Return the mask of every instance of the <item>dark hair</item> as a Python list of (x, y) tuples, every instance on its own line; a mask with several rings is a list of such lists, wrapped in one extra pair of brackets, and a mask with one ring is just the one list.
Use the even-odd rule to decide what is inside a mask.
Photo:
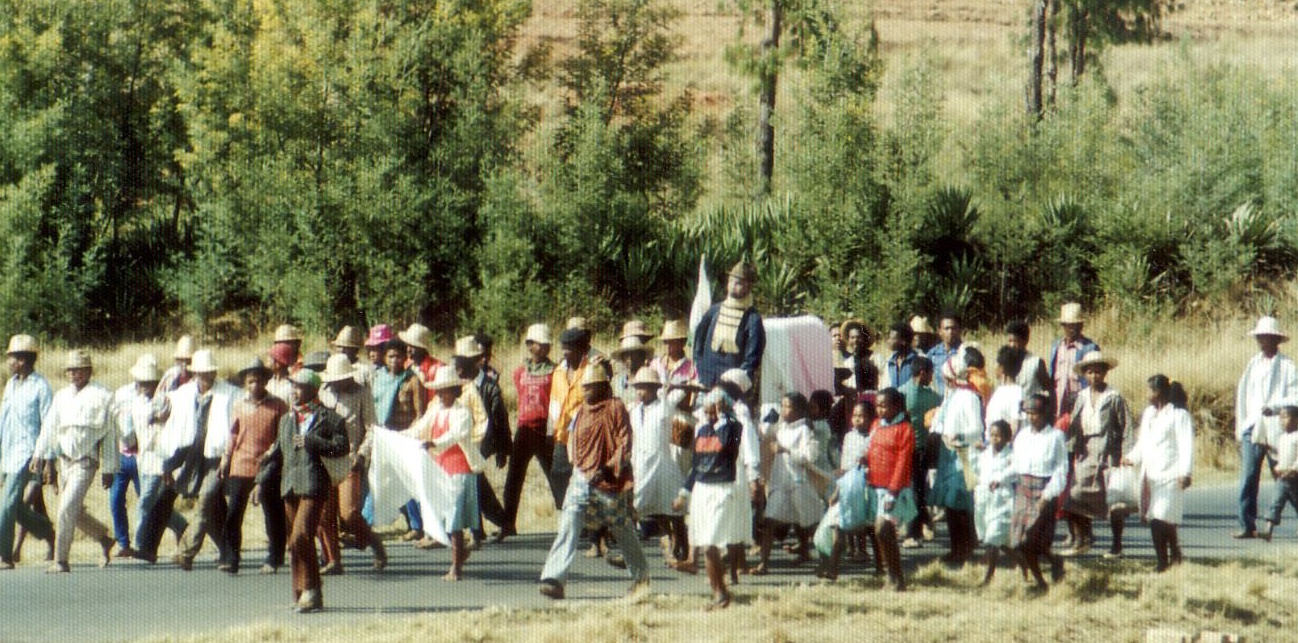
[(1004, 346), (999, 349), (997, 356), (997, 363), (1005, 374), (1011, 379), (1016, 379), (1020, 374), (1025, 356), (1025, 350), (1008, 346)]
[(789, 401), (795, 415), (799, 419), (808, 417), (809, 413), (809, 401), (801, 392), (793, 391), (785, 394), (784, 399)]
[(875, 417), (875, 412), (874, 405), (867, 400), (863, 399), (859, 399), (854, 402), (852, 408), (862, 407), (866, 410), (866, 414), (870, 417)]
[(890, 332), (895, 333), (908, 344), (913, 340), (914, 332), (908, 324), (899, 322), (894, 324), (890, 327)]
[(916, 374), (922, 372), (933, 372), (934, 366), (931, 360), (927, 357), (922, 355), (914, 358), (911, 365), (912, 374)]
[(1007, 437), (1011, 437), (1011, 427), (1009, 423), (1003, 419), (997, 419), (989, 426), (989, 435), (993, 434), (997, 432), (1002, 432)]
[(966, 365), (971, 368), (985, 369), (986, 365), (985, 357), (980, 350), (972, 347), (967, 347), (964, 349)]
[(383, 350), (384, 354), (392, 350), (396, 350), (402, 353), (406, 353), (408, 350), (407, 344), (402, 340), (394, 338), (387, 341), (383, 344)]
[(827, 390), (820, 389), (813, 392), (809, 398), (809, 404), (813, 404), (823, 413), (828, 415), (832, 409), (833, 405), (833, 394)]
[(490, 353), (494, 345), (494, 339), (489, 335), (482, 331), (477, 331), (473, 336), (474, 338), (482, 348), (484, 353)]
[(1042, 414), (1046, 416), (1049, 422), (1053, 422), (1054, 418), (1054, 405), (1049, 394), (1042, 392), (1036, 392), (1023, 401), (1023, 408), (1025, 412), (1032, 405), (1040, 405)]
[(1147, 381), (1148, 385), (1151, 390), (1159, 394), (1161, 398), (1175, 408), (1188, 409), (1188, 396), (1181, 382), (1171, 381), (1166, 375), (1160, 374), (1152, 375)]
[(1007, 334), (1012, 335), (1026, 342), (1030, 336), (1030, 326), (1025, 320), (1012, 320), (1006, 324), (1005, 331)]
[(963, 322), (960, 314), (953, 309), (943, 309), (939, 318), (939, 324), (945, 320), (953, 320), (957, 326), (963, 327)]
[(858, 345), (858, 350), (868, 350), (870, 346), (874, 343), (874, 336), (873, 332), (865, 323), (855, 319), (851, 319), (844, 322), (842, 326), (842, 337), (845, 342), (852, 328), (857, 328), (863, 337)]
[(876, 400), (888, 400), (889, 403), (904, 411), (906, 406), (904, 396), (895, 387), (888, 387), (879, 391), (876, 395)]

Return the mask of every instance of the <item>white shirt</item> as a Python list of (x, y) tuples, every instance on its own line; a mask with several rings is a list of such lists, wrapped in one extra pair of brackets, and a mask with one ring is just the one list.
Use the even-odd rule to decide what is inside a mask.
[(1276, 448), (1277, 452), (1276, 463), (1276, 470), (1281, 472), (1294, 470), (1298, 470), (1298, 432), (1284, 432), (1277, 440)]
[(1022, 415), (1021, 407), (1023, 399), (1023, 389), (1016, 383), (1007, 383), (999, 386), (995, 389), (988, 402), (986, 410), (984, 440), (990, 441), (990, 426), (998, 420), (1003, 420), (1009, 423), (1011, 430), (1010, 435), (1012, 436), (1016, 434), (1021, 423)]
[(955, 441), (955, 443), (962, 446), (974, 444), (979, 442), (984, 429), (983, 414), (981, 399), (977, 393), (967, 388), (948, 387), (945, 399), (934, 420), (933, 432)]
[(1013, 443), (1012, 458), (1014, 472), (1020, 475), (1028, 475), (1036, 477), (1048, 477), (1049, 481), (1043, 491), (1043, 499), (1056, 499), (1064, 490), (1068, 474), (1068, 457), (1062, 432), (1052, 427), (1048, 426), (1037, 432), (1030, 425), (1024, 427), (1016, 436)]
[(1255, 443), (1268, 444), (1279, 437), (1281, 431), (1276, 417), (1266, 417), (1262, 415), (1263, 409), (1281, 402), (1298, 394), (1298, 369), (1292, 360), (1278, 352), (1273, 358), (1267, 358), (1260, 353), (1252, 358), (1246, 367), (1237, 387), (1235, 413), (1235, 435), (1237, 441), (1241, 441), (1245, 431), (1255, 427), (1263, 430), (1253, 430), (1252, 438)]
[(137, 386), (133, 383), (120, 388), (115, 395), (117, 422), (122, 436), (134, 435), (137, 443), (137, 470), (142, 475), (162, 475), (162, 457), (158, 438), (161, 426), (149, 422), (154, 407), (152, 395), (140, 394)]
[(742, 428), (740, 450), (741, 459), (749, 482), (757, 482), (762, 480), (760, 475), (762, 458), (761, 452), (762, 440), (750, 408), (744, 401), (736, 401), (733, 406), (733, 413), (740, 423)]
[(101, 473), (115, 473), (119, 467), (116, 423), (113, 412), (113, 394), (105, 387), (93, 381), (78, 390), (69, 385), (61, 389), (54, 395), (49, 412), (45, 417), (35, 449), (35, 458), (51, 459), (60, 455), (76, 460), (87, 458), (99, 461)]
[(850, 469), (855, 466), (864, 458), (868, 451), (870, 440), (870, 435), (853, 429), (844, 434), (841, 452), (840, 465), (842, 469)]
[(1191, 475), (1193, 456), (1193, 432), (1192, 419), (1188, 411), (1166, 404), (1159, 410), (1150, 405), (1142, 414), (1136, 443), (1126, 458), (1134, 464), (1141, 466), (1144, 477), (1154, 483), (1166, 482)]

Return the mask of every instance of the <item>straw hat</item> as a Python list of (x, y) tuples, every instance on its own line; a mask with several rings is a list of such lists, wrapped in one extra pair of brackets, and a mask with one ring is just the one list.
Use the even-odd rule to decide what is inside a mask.
[(398, 337), (409, 346), (420, 348), (431, 352), (432, 338), (431, 330), (422, 324), (414, 323), (409, 326), (405, 331), (398, 333)]
[(437, 391), (463, 386), (464, 382), (454, 371), (454, 369), (444, 367), (438, 369), (434, 378), (428, 388)]
[(1116, 358), (1105, 357), (1099, 350), (1086, 355), (1078, 363), (1074, 365), (1073, 369), (1076, 374), (1081, 375), (1088, 367), (1103, 363), (1107, 370), (1111, 370), (1119, 364)]
[(355, 369), (346, 355), (340, 354), (336, 354), (329, 357), (326, 364), (323, 372), (320, 377), (324, 383), (329, 383), (342, 381), (355, 378)]
[(318, 372), (322, 371), (326, 367), (330, 354), (326, 351), (314, 351), (307, 354), (303, 359), (303, 367)]
[(634, 377), (630, 383), (631, 386), (662, 387), (661, 377), (655, 369), (648, 367), (642, 367), (636, 372)]
[(134, 382), (158, 382), (161, 378), (161, 373), (158, 366), (157, 359), (151, 354), (146, 353), (139, 356), (134, 364), (128, 371)]
[(484, 351), (483, 348), (476, 338), (470, 335), (457, 339), (454, 350), (453, 357), (464, 358), (472, 358), (482, 356)]
[(194, 353), (197, 348), (197, 344), (193, 337), (189, 335), (184, 335), (178, 339), (175, 351), (173, 355), (173, 359), (192, 359)]
[(269, 377), (270, 371), (264, 363), (259, 357), (253, 357), (243, 368), (239, 370), (238, 375), (239, 380), (243, 380), (248, 374), (253, 373), (259, 374), (263, 377)]
[(524, 341), (534, 343), (546, 345), (550, 345), (552, 341), (551, 329), (545, 323), (538, 323), (529, 326), (525, 335)]
[(92, 362), (90, 354), (86, 351), (81, 349), (74, 349), (67, 353), (65, 364), (65, 369), (69, 370), (87, 368), (92, 368)]
[(1059, 319), (1057, 321), (1061, 324), (1083, 324), (1084, 320), (1082, 316), (1082, 307), (1080, 303), (1070, 302), (1062, 305)]
[(365, 346), (371, 348), (380, 348), (387, 342), (393, 338), (393, 332), (391, 328), (388, 324), (379, 324), (370, 328), (368, 335), (364, 343)]
[(590, 338), (589, 332), (583, 329), (578, 329), (570, 328), (562, 331), (559, 338), (561, 346), (577, 346), (589, 344)]
[(284, 366), (291, 366), (295, 360), (294, 349), (290, 346), (283, 343), (274, 344), (269, 350), (268, 354), (273, 361)]
[(622, 338), (618, 348), (612, 352), (612, 356), (616, 359), (622, 359), (633, 353), (637, 353), (648, 354), (648, 348), (641, 340), (639, 336), (633, 335)]
[(931, 325), (928, 318), (925, 316), (915, 315), (910, 319), (909, 324), (914, 334), (922, 334), (935, 335), (936, 331)]
[(358, 329), (352, 326), (348, 325), (342, 328), (333, 342), (333, 346), (341, 348), (360, 348), (364, 342), (364, 338)]
[(750, 282), (756, 281), (757, 277), (756, 268), (751, 264), (742, 261), (735, 264), (728, 272), (728, 276), (738, 278)]
[(290, 380), (295, 384), (313, 387), (318, 390), (322, 384), (322, 380), (319, 374), (311, 370), (303, 368), (291, 376)]
[(593, 362), (588, 364), (584, 371), (581, 383), (584, 386), (610, 382), (608, 371), (603, 362)]
[(1264, 316), (1259, 319), (1255, 327), (1249, 334), (1253, 336), (1272, 336), (1281, 338), (1281, 341), (1287, 341), (1289, 336), (1281, 330), (1277, 319), (1270, 316)]
[(282, 324), (276, 330), (274, 336), (274, 342), (301, 342), (303, 339), (302, 333), (296, 327), (289, 324)]
[(19, 334), (11, 337), (8, 346), (7, 354), (22, 353), (38, 353), (38, 345), (34, 337), (24, 334)]
[(752, 388), (752, 380), (743, 369), (734, 368), (723, 372), (719, 378), (719, 381), (732, 384), (738, 387), (742, 393), (746, 393)]
[(209, 373), (213, 373), (217, 371), (217, 366), (214, 361), (212, 351), (204, 349), (195, 351), (189, 368), (190, 372), (197, 374)]
[(659, 338), (661, 341), (682, 340), (688, 339), (688, 330), (685, 321), (673, 319), (665, 321), (662, 333)]
[(644, 343), (653, 337), (644, 322), (640, 320), (633, 319), (624, 324), (620, 338), (624, 340), (630, 337), (637, 337)]
[(588, 326), (588, 322), (585, 317), (575, 316), (568, 319), (566, 323), (565, 329), (587, 330)]

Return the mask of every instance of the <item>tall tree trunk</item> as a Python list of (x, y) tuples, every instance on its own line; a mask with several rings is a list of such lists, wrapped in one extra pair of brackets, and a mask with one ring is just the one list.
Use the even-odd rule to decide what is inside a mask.
[(1047, 22), (1047, 69), (1046, 73), (1048, 80), (1046, 92), (1046, 104), (1051, 107), (1055, 106), (1058, 70), (1057, 33), (1060, 0), (1048, 0), (1050, 17)]
[(1070, 17), (1070, 58), (1071, 84), (1076, 85), (1085, 70), (1086, 50), (1087, 39), (1089, 32), (1089, 11), (1083, 7), (1073, 7)]
[(759, 181), (760, 193), (763, 197), (771, 194), (774, 162), (774, 130), (772, 119), (775, 106), (777, 85), (779, 75), (777, 53), (782, 25), (783, 9), (782, 0), (771, 0), (771, 8), (768, 32), (761, 43), (762, 61), (759, 120), (758, 129), (758, 144), (760, 152), (760, 176)]
[(1031, 24), (1030, 55), (1030, 64), (1028, 84), (1026, 92), (1026, 107), (1028, 114), (1039, 119), (1042, 114), (1042, 77), (1047, 8), (1048, 0), (1034, 0)]

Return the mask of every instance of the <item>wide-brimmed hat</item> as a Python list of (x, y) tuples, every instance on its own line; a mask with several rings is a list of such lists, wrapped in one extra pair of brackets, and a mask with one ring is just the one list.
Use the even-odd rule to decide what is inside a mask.
[(289, 324), (284, 324), (277, 327), (274, 336), (274, 342), (299, 342), (303, 340), (303, 336), (300, 330), (294, 326)]
[(1076, 374), (1082, 374), (1088, 367), (1096, 365), (1104, 365), (1107, 370), (1111, 370), (1117, 366), (1118, 362), (1116, 358), (1106, 357), (1099, 350), (1088, 354), (1082, 358), (1079, 362), (1074, 365), (1073, 369)]
[(437, 370), (433, 380), (427, 387), (435, 391), (464, 386), (464, 381), (455, 372), (453, 368), (443, 367)]
[(1057, 322), (1061, 324), (1084, 324), (1084, 319), (1082, 316), (1082, 307), (1080, 303), (1072, 302), (1062, 304), (1061, 309), (1060, 316)]
[(909, 324), (914, 334), (923, 334), (934, 335), (937, 333), (926, 316), (915, 315), (910, 319)]
[(68, 352), (65, 361), (65, 370), (88, 368), (92, 368), (92, 362), (90, 354), (86, 351), (81, 349), (75, 349)]
[(662, 382), (659, 373), (654, 369), (650, 367), (641, 367), (635, 374), (629, 384), (634, 387), (642, 386), (651, 387), (662, 387)]
[(524, 339), (525, 342), (529, 342), (546, 345), (552, 344), (552, 336), (550, 327), (543, 323), (537, 323), (528, 327)]
[(302, 364), (304, 368), (320, 372), (326, 367), (330, 354), (326, 351), (312, 351), (304, 356)]
[(382, 348), (384, 344), (393, 338), (393, 332), (391, 327), (387, 324), (379, 324), (370, 328), (368, 335), (364, 343), (365, 347), (370, 348)]
[(570, 346), (588, 345), (590, 340), (590, 333), (583, 329), (568, 328), (561, 332), (560, 337), (560, 342), (561, 346)]
[(128, 371), (134, 382), (158, 382), (161, 378), (161, 373), (159, 369), (157, 359), (151, 354), (146, 353), (139, 356), (132, 367)]
[(649, 349), (641, 340), (638, 336), (632, 335), (622, 339), (618, 348), (612, 351), (612, 357), (616, 359), (621, 359), (633, 353), (637, 353), (647, 354)]
[(33, 336), (25, 334), (19, 334), (11, 337), (8, 346), (7, 354), (22, 353), (38, 353), (38, 345), (36, 340)]
[(295, 361), (296, 356), (293, 348), (287, 344), (283, 343), (278, 343), (273, 345), (268, 352), (269, 357), (275, 362), (283, 366), (291, 366)]
[(688, 329), (686, 324), (683, 320), (673, 319), (664, 322), (663, 330), (659, 338), (661, 341), (682, 340), (688, 339)]
[(310, 386), (316, 389), (320, 388), (322, 384), (322, 379), (318, 373), (309, 369), (302, 368), (291, 376), (290, 380), (295, 384)]
[(746, 393), (752, 388), (752, 380), (744, 369), (734, 368), (723, 372), (719, 378), (719, 381), (732, 384), (738, 387), (742, 393)]
[(588, 320), (584, 317), (579, 316), (569, 317), (564, 328), (566, 329), (588, 330)]
[(211, 351), (206, 349), (195, 351), (188, 371), (196, 374), (213, 373), (218, 370)]
[(453, 357), (464, 358), (472, 358), (479, 357), (484, 354), (484, 349), (473, 335), (457, 338), (454, 350)]
[(420, 348), (430, 352), (433, 341), (432, 333), (430, 329), (423, 325), (418, 323), (413, 323), (405, 330), (398, 333), (398, 337), (409, 346)]
[(340, 354), (336, 354), (329, 357), (321, 376), (322, 382), (329, 383), (342, 381), (355, 378), (355, 369), (350, 360), (346, 355)]
[(625, 339), (629, 337), (638, 337), (643, 343), (654, 336), (648, 330), (648, 328), (644, 322), (637, 319), (633, 319), (624, 324), (619, 339)]
[(603, 361), (594, 361), (588, 363), (587, 367), (585, 368), (581, 382), (583, 386), (609, 382), (609, 376), (608, 369)]
[(365, 338), (361, 334), (359, 330), (353, 326), (347, 325), (340, 330), (336, 338), (332, 342), (333, 346), (341, 348), (355, 348), (359, 349), (364, 342)]
[(243, 380), (248, 374), (255, 373), (263, 377), (269, 377), (270, 373), (270, 369), (265, 364), (259, 357), (253, 357), (244, 367), (239, 370), (238, 375), (239, 380)]
[(734, 264), (727, 274), (731, 277), (735, 277), (750, 282), (754, 282), (757, 278), (756, 268), (751, 264), (744, 262), (739, 262)]
[(177, 340), (176, 348), (173, 355), (173, 359), (192, 359), (194, 352), (197, 348), (197, 344), (193, 337), (189, 335), (184, 335)]
[(1281, 338), (1282, 342), (1288, 340), (1288, 335), (1281, 330), (1277, 319), (1270, 316), (1264, 316), (1259, 319), (1254, 329), (1249, 334), (1253, 336), (1272, 336)]

